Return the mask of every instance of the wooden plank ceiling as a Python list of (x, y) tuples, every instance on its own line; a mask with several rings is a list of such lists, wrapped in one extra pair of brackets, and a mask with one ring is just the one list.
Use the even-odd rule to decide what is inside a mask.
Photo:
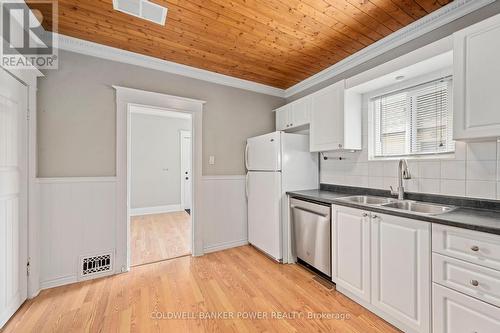
[(59, 0), (59, 32), (66, 35), (215, 72), (281, 88), (287, 88), (332, 65), (367, 46), (451, 2), (453, 0), (151, 0), (169, 9), (166, 24), (162, 26), (113, 10), (112, 0)]

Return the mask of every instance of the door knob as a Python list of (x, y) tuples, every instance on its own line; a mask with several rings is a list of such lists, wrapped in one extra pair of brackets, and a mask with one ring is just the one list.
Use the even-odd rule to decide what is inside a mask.
[(471, 247), (471, 250), (475, 252), (479, 251), (479, 247), (475, 245)]

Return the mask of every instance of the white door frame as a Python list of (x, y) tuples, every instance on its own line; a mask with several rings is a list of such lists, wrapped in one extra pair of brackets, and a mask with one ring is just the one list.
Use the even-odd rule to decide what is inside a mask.
[(117, 203), (116, 250), (115, 273), (127, 271), (130, 269), (130, 228), (128, 199), (128, 175), (129, 169), (127, 165), (127, 152), (130, 145), (127, 138), (127, 133), (130, 129), (130, 105), (140, 105), (165, 110), (188, 113), (192, 114), (192, 162), (193, 192), (192, 233), (192, 248), (193, 256), (203, 255), (202, 221), (199, 213), (201, 209), (202, 193), (202, 116), (204, 101), (181, 97), (118, 86), (112, 86), (116, 91), (117, 122), (116, 153)]
[[(179, 132), (179, 138), (180, 154), (181, 160), (180, 158), (181, 164), (181, 171), (180, 175), (181, 185), (181, 208), (185, 210), (185, 198), (184, 196), (185, 192), (184, 177), (185, 177), (182, 172), (182, 159), (184, 152), (182, 141), (183, 138), (186, 137), (192, 138), (191, 131), (181, 130)], [(192, 161), (192, 156), (191, 159), (191, 169), (193, 164)]]

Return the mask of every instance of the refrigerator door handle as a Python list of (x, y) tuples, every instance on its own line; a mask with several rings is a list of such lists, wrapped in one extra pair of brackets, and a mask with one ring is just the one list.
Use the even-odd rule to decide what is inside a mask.
[(245, 166), (247, 170), (249, 170), (248, 157), (248, 153), (249, 147), (248, 143), (246, 143), (245, 152), (245, 157), (244, 155), (245, 161)]
[(245, 191), (246, 197), (247, 199), (249, 195), (248, 186), (248, 181), (249, 175), (247, 172), (245, 180)]

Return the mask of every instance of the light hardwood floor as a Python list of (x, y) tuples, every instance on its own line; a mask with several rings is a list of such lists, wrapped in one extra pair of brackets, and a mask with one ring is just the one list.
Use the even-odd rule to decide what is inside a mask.
[[(392, 326), (334, 290), (330, 290), (315, 280), (310, 272), (297, 265), (281, 265), (272, 261), (248, 245), (194, 258), (189, 256), (132, 268), (130, 272), (118, 275), (42, 291), (38, 297), (25, 303), (5, 328), (5, 332), (173, 332), (336, 332), (342, 333), (400, 332)], [(310, 313), (334, 316), (337, 312), (345, 319), (307, 319)], [(201, 317), (200, 312), (206, 316), (208, 312), (219, 312), (233, 318), (205, 319)], [(191, 317), (186, 319), (168, 319), (172, 312), (179, 313), (183, 312)], [(259, 311), (263, 319), (250, 319), (243, 316), (253, 313), (257, 315)], [(280, 314), (287, 315), (285, 319), (272, 318)]]
[(191, 254), (191, 216), (184, 211), (170, 213), (146, 215), (131, 217), (131, 262), (132, 266), (155, 262)]

